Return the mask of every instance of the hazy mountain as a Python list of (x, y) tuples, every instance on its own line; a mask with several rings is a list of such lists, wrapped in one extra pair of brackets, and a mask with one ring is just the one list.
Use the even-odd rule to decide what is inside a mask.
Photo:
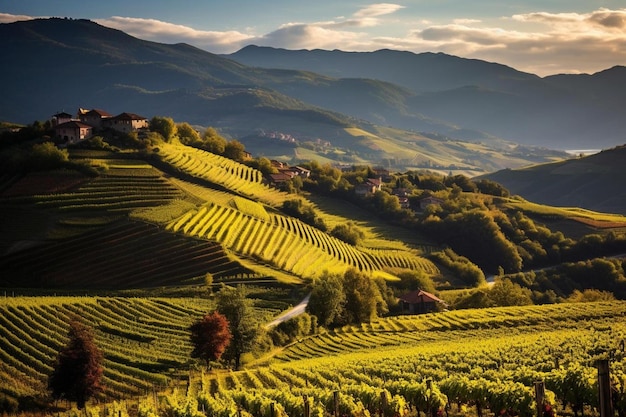
[(626, 146), (621, 146), (584, 157), (576, 157), (566, 161), (544, 164), (523, 169), (503, 170), (483, 176), (502, 184), (513, 194), (517, 194), (530, 201), (550, 205), (572, 207), (579, 207), (604, 212), (626, 214), (626, 191), (619, 185), (626, 182)]
[[(58, 111), (75, 112), (79, 107), (104, 109), (113, 114), (128, 111), (146, 116), (164, 115), (199, 126), (215, 126), (228, 136), (240, 138), (254, 153), (289, 158), (318, 158), (336, 162), (385, 164), (402, 167), (436, 166), (446, 171), (453, 169), (468, 173), (518, 166), (554, 157), (552, 153), (519, 148), (481, 130), (480, 126), (470, 129), (441, 117), (428, 117), (414, 109), (430, 101), (436, 106), (436, 97), (427, 100), (408, 87), (380, 80), (361, 78), (337, 78), (308, 71), (256, 68), (183, 44), (168, 45), (141, 40), (90, 21), (55, 18), (0, 24), (0, 40), (4, 61), (0, 68), (3, 90), (0, 100), (0, 120), (25, 123), (46, 119)], [(276, 132), (296, 137), (296, 149), (293, 142), (267, 141), (267, 137)], [(481, 145), (464, 143), (458, 139), (480, 141)], [(310, 144), (304, 149), (297, 147), (306, 142)], [(536, 78), (519, 72), (520, 77)], [(471, 70), (480, 77), (480, 70)]]
[(227, 56), (247, 65), (269, 68), (286, 68), (312, 71), (331, 76), (346, 78), (364, 77), (398, 84), (413, 93), (403, 103), (406, 113), (486, 132), (519, 143), (566, 149), (577, 149), (586, 147), (605, 148), (624, 143), (626, 120), (620, 113), (620, 106), (624, 104), (623, 88), (626, 84), (626, 67), (617, 67), (592, 75), (562, 75), (542, 78), (499, 64), (447, 55), (428, 53), (416, 54), (409, 52), (383, 50), (372, 52), (354, 52), (311, 50), (294, 51), (264, 47), (250, 46)]

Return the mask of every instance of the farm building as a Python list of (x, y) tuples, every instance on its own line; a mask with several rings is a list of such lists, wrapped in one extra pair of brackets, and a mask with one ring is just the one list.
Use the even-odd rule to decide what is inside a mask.
[(399, 297), (402, 307), (402, 312), (409, 314), (421, 314), (431, 312), (438, 311), (445, 306), (445, 302), (434, 295), (428, 292), (421, 290), (415, 290)]

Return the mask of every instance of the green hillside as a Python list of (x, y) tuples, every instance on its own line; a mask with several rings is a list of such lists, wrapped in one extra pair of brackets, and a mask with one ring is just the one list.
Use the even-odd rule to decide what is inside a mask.
[(626, 146), (611, 148), (595, 154), (582, 157), (576, 156), (564, 161), (535, 165), (522, 169), (502, 170), (485, 175), (484, 177), (499, 182), (513, 193), (521, 196), (527, 200), (542, 204), (565, 207), (580, 207), (596, 211), (626, 214), (626, 195), (620, 187), (615, 185), (626, 181), (626, 169), (624, 163), (626, 156)]
[[(165, 142), (156, 132), (121, 137), (102, 132), (106, 137), (62, 150), (39, 138), (3, 147), (4, 169), (0, 180), (1, 272), (4, 297), (0, 299), (0, 407), (9, 412), (49, 407), (45, 386), (58, 351), (67, 341), (68, 321), (77, 316), (94, 331), (95, 341), (104, 353), (104, 389), (89, 409), (102, 415), (182, 414), (180, 407), (226, 416), (238, 412), (264, 416), (272, 403), (286, 415), (301, 413), (295, 400), (306, 394), (319, 415), (328, 415), (333, 391), (342, 391), (340, 405), (347, 413), (374, 412), (372, 396), (388, 395), (388, 405), (403, 415), (407, 403), (425, 410), (421, 393), (430, 390), (438, 409), (459, 391), (478, 385), (490, 398), (481, 406), (493, 410), (506, 405), (524, 415), (532, 406), (531, 381), (541, 377), (558, 399), (569, 398), (557, 385), (565, 378), (589, 374), (589, 361), (613, 350), (615, 341), (623, 338), (622, 322), (626, 289), (622, 254), (626, 247), (625, 216), (539, 205), (511, 195), (497, 183), (423, 170), (389, 172), (364, 165), (341, 169), (314, 161), (302, 163), (311, 176), (274, 186), (259, 168), (270, 169), (261, 159), (238, 162), (215, 153), (181, 144), (177, 137)], [(249, 287), (257, 339), (243, 357), (243, 369), (232, 370), (232, 362), (216, 361), (210, 373), (190, 357), (189, 325), (214, 307), (224, 285)], [(358, 295), (366, 294), (350, 307), (376, 304), (365, 319), (351, 320), (346, 313), (324, 327), (312, 312), (271, 328), (271, 320), (337, 277), (358, 277)], [(417, 288), (434, 293), (444, 301), (429, 315), (407, 316), (397, 297)], [(378, 135), (350, 127), (345, 133), (361, 137), (372, 146), (380, 145)], [(477, 400), (468, 392), (456, 400), (457, 416)], [(361, 196), (354, 191), (369, 179), (381, 189)], [(561, 369), (543, 348), (553, 344), (560, 360), (571, 365)], [(408, 210), (393, 193), (400, 187), (406, 195)], [(415, 377), (400, 376), (407, 360)], [(419, 207), (425, 195), (439, 203)], [(579, 406), (567, 399), (563, 410)], [(586, 397), (585, 408), (596, 404)], [(133, 406), (128, 398), (140, 398)], [(572, 303), (595, 300), (603, 303)]]
[[(283, 416), (302, 415), (306, 403), (319, 415), (331, 415), (335, 404), (346, 414), (376, 413), (384, 397), (388, 412), (408, 415), (416, 409), (431, 412), (445, 409), (456, 416), (508, 409), (522, 415), (532, 416), (535, 406), (533, 383), (544, 380), (549, 403), (563, 415), (570, 415), (575, 408), (589, 416), (597, 406), (594, 360), (610, 358), (614, 378), (624, 377), (624, 356), (618, 345), (626, 336), (623, 320), (626, 308), (623, 302), (499, 308), (382, 319), (363, 326), (347, 327), (301, 339), (241, 371), (194, 369), (189, 358), (191, 349), (186, 330), (193, 319), (211, 307), (211, 302), (197, 298), (18, 297), (4, 298), (0, 305), (0, 354), (2, 358), (0, 395), (5, 405), (19, 400), (36, 404), (45, 399), (42, 392), (56, 352), (66, 341), (67, 321), (78, 313), (95, 331), (95, 340), (105, 353), (104, 391), (98, 396), (101, 402), (87, 405), (88, 412), (113, 417), (119, 412), (131, 415), (145, 413), (179, 413), (186, 408), (199, 416), (202, 410), (210, 415), (231, 415), (240, 411), (244, 415), (266, 415), (271, 407)], [(615, 391), (616, 406), (621, 408), (624, 392)], [(571, 394), (569, 385), (576, 381), (578, 390), (576, 395)], [(258, 310), (261, 318), (268, 318), (269, 310)], [(333, 395), (338, 395), (339, 402), (333, 402)]]

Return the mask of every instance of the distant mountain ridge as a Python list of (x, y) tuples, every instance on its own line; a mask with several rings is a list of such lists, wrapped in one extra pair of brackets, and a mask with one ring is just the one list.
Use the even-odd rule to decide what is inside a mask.
[(482, 176), (502, 184), (513, 194), (519, 195), (527, 200), (547, 205), (571, 207), (579, 207), (601, 212), (626, 214), (626, 192), (621, 185), (626, 181), (626, 145), (602, 151), (596, 154), (572, 159), (560, 162), (550, 163), (522, 169), (508, 170), (502, 170)]
[(355, 78), (364, 77), (397, 84), (413, 92), (405, 101), (407, 112), (492, 134), (519, 143), (566, 149), (578, 149), (591, 142), (604, 148), (621, 144), (625, 141), (626, 123), (618, 107), (626, 102), (626, 67), (618, 66), (590, 75), (556, 75), (543, 78), (516, 70), (504, 65), (478, 60), (461, 58), (440, 53), (416, 53), (387, 50), (368, 52), (353, 52), (314, 50), (289, 50), (266, 47), (249, 46), (227, 56), (244, 64), (258, 67), (306, 70), (341, 78)]
[[(588, 147), (567, 123), (553, 123), (555, 112), (533, 102), (533, 97), (512, 88), (527, 83), (541, 87), (546, 82), (533, 75), (520, 72), (505, 66), (438, 54), (426, 54), (427, 59), (448, 64), (450, 74), (461, 73), (472, 79), (490, 86), (469, 86), (429, 92), (416, 92), (410, 87), (379, 79), (354, 77), (338, 78), (300, 70), (252, 67), (184, 44), (167, 45), (138, 39), (118, 30), (107, 28), (91, 21), (53, 18), (0, 24), (0, 43), (6, 63), (0, 67), (0, 77), (4, 82), (0, 103), (0, 120), (24, 123), (46, 119), (58, 111), (74, 112), (78, 108), (102, 108), (112, 113), (130, 111), (145, 116), (164, 115), (199, 126), (213, 126), (231, 137), (240, 138), (258, 155), (294, 160), (315, 158), (336, 163), (381, 163), (402, 168), (427, 166), (469, 174), (545, 161), (555, 156), (551, 152), (535, 151), (502, 138), (516, 126), (531, 135), (539, 117), (550, 120), (554, 128), (568, 134), (576, 148)], [(607, 120), (608, 115), (584, 129), (585, 136), (596, 139), (593, 146), (599, 148), (607, 137), (597, 132), (603, 128), (619, 130), (625, 122)], [(383, 50), (372, 55), (383, 54), (389, 58), (378, 63), (378, 67), (396, 68), (397, 73), (410, 73), (414, 68), (394, 65), (395, 56), (410, 61), (416, 54)], [(260, 137), (274, 131), (291, 135), (308, 144), (305, 148), (273, 142), (268, 146)], [(571, 123), (586, 123), (586, 117), (571, 118)], [(547, 141), (540, 144), (550, 147), (558, 142)], [(562, 115), (569, 120), (571, 114), (564, 110)], [(330, 144), (326, 149), (317, 142)], [(428, 82), (435, 85), (433, 75)]]

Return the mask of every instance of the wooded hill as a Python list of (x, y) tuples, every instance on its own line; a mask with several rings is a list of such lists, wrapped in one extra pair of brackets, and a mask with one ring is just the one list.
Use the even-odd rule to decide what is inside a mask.
[[(623, 301), (560, 305), (560, 301), (603, 300), (626, 297), (623, 259), (605, 259), (606, 255), (625, 253), (624, 216), (538, 205), (512, 196), (496, 182), (422, 172), (386, 173), (379, 192), (357, 197), (355, 189), (367, 180), (381, 178), (371, 166), (356, 166), (344, 171), (314, 162), (303, 164), (311, 175), (277, 187), (268, 185), (264, 172), (270, 161), (258, 159), (239, 162), (180, 142), (185, 138), (160, 139), (158, 133), (115, 135), (110, 132), (60, 151), (48, 138), (40, 125), (28, 127), (36, 138), (24, 141), (20, 133), (2, 135), (14, 146), (3, 146), (0, 185), (2, 302), (0, 306), (0, 408), (12, 412), (46, 406), (45, 383), (57, 351), (66, 341), (67, 322), (77, 315), (94, 330), (98, 346), (105, 352), (102, 401), (118, 401), (97, 413), (109, 416), (131, 407), (119, 399), (140, 396), (141, 410), (174, 410), (184, 405), (226, 415), (238, 406), (251, 414), (271, 404), (298, 413), (292, 397), (277, 396), (277, 389), (287, 393), (283, 380), (307, 395), (319, 410), (328, 409), (328, 387), (346, 389), (341, 404), (346, 410), (375, 409), (376, 405), (365, 397), (386, 388), (400, 411), (407, 400), (420, 407), (442, 407), (445, 399), (425, 406), (413, 393), (431, 390), (447, 396), (479, 384), (490, 400), (480, 406), (495, 409), (504, 406), (527, 413), (533, 406), (524, 375), (548, 380), (566, 408), (580, 405), (557, 388), (569, 377), (588, 382), (589, 367), (559, 368), (545, 349), (575, 364), (609, 353), (625, 332), (619, 324), (624, 314)], [(353, 270), (380, 286), (389, 301), (417, 286), (441, 295), (453, 311), (419, 316), (398, 316), (400, 305), (389, 303), (389, 315), (320, 332), (312, 319), (292, 322), (276, 333), (265, 332), (262, 347), (246, 358), (246, 370), (204, 374), (190, 358), (189, 324), (216, 305), (209, 295), (213, 287), (243, 283), (257, 292), (251, 296), (258, 325), (267, 323), (315, 285)], [(376, 379), (396, 381), (404, 360), (416, 361), (416, 346), (420, 351), (420, 368), (432, 383), (410, 379), (411, 391)], [(341, 383), (331, 381), (327, 372), (336, 366), (342, 360)], [(402, 208), (394, 192), (404, 188), (411, 209)], [(461, 309), (534, 303), (551, 305), (468, 310)], [(419, 208), (424, 195), (441, 203)], [(462, 405), (476, 400), (469, 395), (455, 405), (463, 415)], [(502, 275), (491, 286), (485, 285), (490, 274)], [(594, 404), (588, 395), (580, 400), (585, 407)], [(486, 369), (476, 381), (472, 368)], [(456, 355), (462, 346), (467, 355), (459, 362)], [(352, 366), (354, 355), (368, 361)], [(433, 361), (443, 355), (452, 355), (442, 364)], [(454, 377), (442, 378), (441, 369), (454, 373)], [(592, 392), (593, 384), (584, 383), (584, 393)], [(526, 363), (522, 358), (540, 358), (538, 363)], [(597, 329), (610, 329), (599, 338)], [(24, 293), (38, 297), (13, 297)], [(381, 369), (391, 372), (374, 376)]]
[[(181, 144), (176, 136), (167, 143), (155, 131), (144, 140), (134, 135), (110, 136), (120, 148), (98, 138), (61, 152), (49, 142), (28, 142), (4, 149), (6, 173), (2, 177), (3, 256), (0, 260), (7, 287), (112, 289), (204, 284), (208, 274), (213, 283), (268, 279), (290, 285), (311, 282), (326, 272), (340, 274), (352, 268), (373, 277), (393, 282), (406, 271), (417, 273), (430, 288), (446, 289), (481, 285), (490, 274), (511, 274), (622, 253), (626, 246), (624, 216), (537, 205), (513, 196), (494, 181), (470, 179), (460, 175), (446, 177), (424, 171), (409, 171), (402, 173), (375, 172), (370, 166), (356, 166), (343, 171), (314, 161), (304, 164), (311, 176), (295, 178), (279, 186), (269, 181), (269, 161), (261, 158), (243, 163), (201, 149)], [(557, 300), (589, 286), (623, 296), (621, 262), (615, 259), (603, 280), (562, 281), (548, 286), (549, 273), (519, 281), (536, 292), (535, 302), (550, 288)], [(357, 191), (367, 179), (383, 179), (380, 191), (359, 195)], [(581, 265), (582, 275), (596, 273), (597, 264)], [(424, 197), (434, 198), (436, 203), (423, 207)], [(53, 161), (46, 171), (35, 171), (46, 165), (45, 160)]]
[[(519, 145), (487, 130), (469, 129), (457, 121), (450, 122), (439, 114), (430, 116), (417, 110), (413, 102), (419, 98), (408, 88), (380, 80), (353, 78), (336, 78), (305, 71), (251, 67), (184, 44), (168, 45), (144, 41), (87, 20), (55, 19), (40, 19), (0, 25), (0, 45), (6, 58), (0, 72), (5, 85), (0, 101), (0, 120), (25, 124), (46, 119), (58, 111), (74, 112), (79, 108), (102, 108), (116, 115), (131, 107), (135, 113), (146, 116), (167, 115), (203, 128), (213, 126), (226, 136), (239, 139), (255, 154), (285, 160), (314, 159), (345, 163), (383, 164), (404, 169), (408, 167), (438, 167), (443, 171), (473, 175), (508, 167), (516, 167), (565, 157), (565, 153), (546, 150), (544, 141), (541, 148)], [(427, 107), (435, 109), (436, 100), (429, 99)], [(283, 141), (276, 138), (287, 135), (295, 141)], [(469, 108), (475, 109), (484, 107), (473, 104)], [(459, 60), (463, 64), (473, 64), (468, 60)]]
[(502, 170), (482, 176), (502, 184), (513, 194), (519, 195), (530, 201), (554, 206), (581, 207), (601, 212), (626, 214), (626, 192), (617, 184), (623, 184), (626, 179), (626, 146), (612, 148), (592, 155), (564, 161), (533, 166), (522, 169)]

